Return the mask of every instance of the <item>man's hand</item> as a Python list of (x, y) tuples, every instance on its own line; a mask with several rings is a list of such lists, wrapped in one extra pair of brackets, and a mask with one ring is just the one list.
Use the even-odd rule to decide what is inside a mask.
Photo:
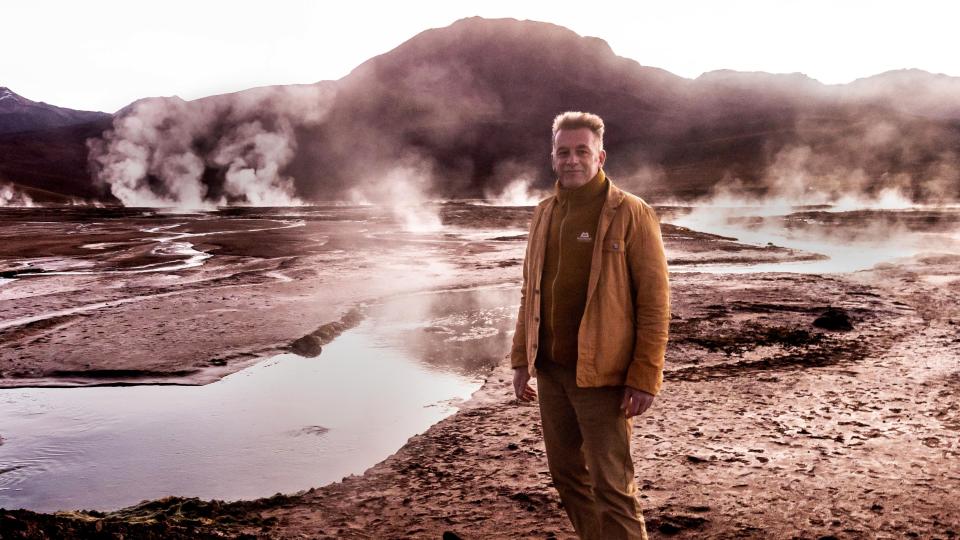
[(537, 394), (533, 387), (529, 384), (530, 376), (527, 367), (521, 367), (517, 368), (514, 368), (513, 384), (517, 400), (521, 402), (532, 402), (536, 400)]
[[(623, 410), (626, 418), (630, 418), (644, 413), (652, 404), (655, 396), (642, 390), (636, 389), (629, 386), (624, 386), (624, 397), (620, 408)], [(516, 386), (516, 377), (515, 379), (515, 388)]]

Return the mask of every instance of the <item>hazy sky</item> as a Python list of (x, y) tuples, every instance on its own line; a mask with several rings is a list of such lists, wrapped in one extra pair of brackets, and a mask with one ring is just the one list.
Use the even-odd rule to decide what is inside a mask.
[(449, 25), (457, 19), (473, 15), (541, 20), (566, 26), (580, 34), (604, 38), (617, 54), (691, 78), (714, 69), (778, 72), (802, 72), (825, 83), (841, 83), (893, 69), (912, 67), (960, 77), (960, 56), (956, 52), (956, 23), (960, 18), (960, 3), (936, 0), (893, 1), (881, 0), (724, 0), (527, 2), (522, 0), (470, 2), (408, 0), (404, 2), (275, 0), (271, 1), (168, 0), (151, 2), (119, 1), (40, 1), (5, 2), (0, 11), (0, 84), (32, 100), (74, 108), (112, 112), (143, 96), (176, 95), (189, 99), (263, 85), (313, 82), (340, 78), (369, 57), (386, 52), (425, 29)]

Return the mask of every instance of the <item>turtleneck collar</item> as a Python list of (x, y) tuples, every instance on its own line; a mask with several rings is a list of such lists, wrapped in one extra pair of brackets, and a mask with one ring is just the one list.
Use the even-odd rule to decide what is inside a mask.
[(596, 175), (589, 181), (583, 185), (576, 188), (568, 189), (561, 186), (559, 181), (556, 182), (556, 191), (558, 202), (562, 204), (578, 204), (586, 202), (600, 196), (605, 193), (607, 184), (604, 171), (601, 168)]

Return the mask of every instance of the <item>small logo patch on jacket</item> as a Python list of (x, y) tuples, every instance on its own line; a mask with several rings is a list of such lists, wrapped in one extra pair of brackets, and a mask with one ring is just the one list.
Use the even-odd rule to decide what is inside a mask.
[(592, 239), (589, 232), (583, 231), (585, 232), (581, 232), (577, 238), (577, 241), (582, 242), (590, 242), (593, 240)]

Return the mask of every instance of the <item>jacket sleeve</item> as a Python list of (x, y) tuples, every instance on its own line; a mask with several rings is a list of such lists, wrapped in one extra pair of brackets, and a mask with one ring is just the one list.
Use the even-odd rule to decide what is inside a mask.
[(526, 295), (528, 280), (529, 279), (528, 272), (533, 231), (538, 219), (538, 215), (540, 211), (539, 205), (535, 210), (531, 222), (528, 234), (527, 246), (523, 266), (523, 278), (521, 288), (520, 303), (510, 356), (511, 368), (518, 368), (528, 366), (526, 346), (526, 304), (527, 300)]
[(634, 215), (633, 239), (627, 242), (628, 261), (635, 295), (634, 300), (636, 334), (632, 361), (628, 369), (625, 385), (656, 395), (662, 386), (664, 362), (670, 319), (670, 303), (667, 265), (658, 218), (654, 210), (642, 202)]

